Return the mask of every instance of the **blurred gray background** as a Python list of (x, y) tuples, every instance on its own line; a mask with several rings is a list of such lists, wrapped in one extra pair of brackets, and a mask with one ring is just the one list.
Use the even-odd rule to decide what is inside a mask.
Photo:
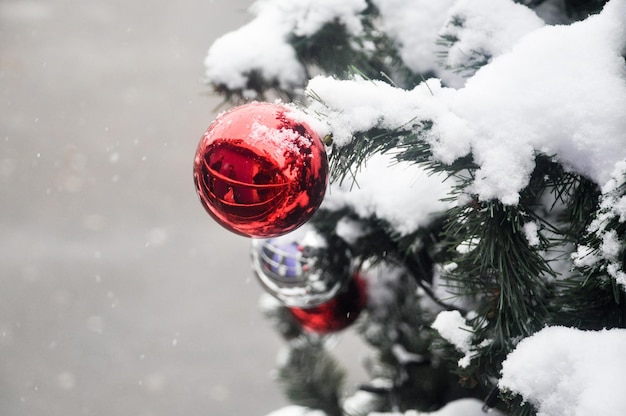
[[(220, 100), (202, 83), (204, 55), (215, 38), (248, 22), (248, 0), (163, 1), (146, 2), (122, 0), (0, 0), (0, 416), (51, 416), (264, 415), (287, 404), (271, 375), (282, 342), (257, 310), (261, 289), (250, 273), (247, 240), (223, 230), (212, 221), (199, 204), (192, 183), (192, 163), (196, 145), (213, 118)], [(355, 368), (361, 368), (354, 341), (342, 334), (336, 353)]]
[(199, 205), (194, 191), (191, 170), (195, 148), (221, 100), (202, 84), (203, 59), (213, 39), (250, 19), (245, 10), (251, 1), (213, 0), (199, 1), (55, 0), (0, 0), (0, 415), (67, 415), (263, 415), (285, 403), (270, 374), (281, 343), (258, 312), (259, 287), (249, 273), (248, 241), (217, 227)]

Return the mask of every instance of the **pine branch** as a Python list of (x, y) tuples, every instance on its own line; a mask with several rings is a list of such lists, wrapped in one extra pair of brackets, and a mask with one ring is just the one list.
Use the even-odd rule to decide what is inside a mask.
[(314, 336), (305, 336), (290, 343), (283, 361), (278, 368), (278, 381), (282, 385), (288, 399), (294, 404), (323, 411), (329, 416), (341, 416), (342, 412), (339, 400), (339, 394), (344, 377), (344, 373), (342, 369), (325, 348), (322, 339), (318, 339)]
[[(432, 155), (429, 145), (421, 138), (431, 127), (433, 122), (412, 120), (405, 125), (393, 131), (381, 128), (374, 128), (365, 132), (355, 132), (353, 140), (341, 147), (333, 146), (330, 156), (330, 164), (332, 180), (336, 181), (340, 184), (349, 177), (353, 179), (358, 171), (373, 154), (379, 153), (383, 154), (393, 151), (398, 161), (411, 161), (415, 163), (429, 163)], [(438, 165), (434, 164), (434, 171)]]
[(364, 339), (376, 349), (377, 353), (375, 363), (371, 362), (369, 368), (371, 377), (376, 380), (385, 379), (390, 383), (378, 392), (387, 404), (387, 411), (398, 411), (412, 409), (423, 411), (432, 411), (457, 398), (475, 396), (477, 392), (461, 388), (446, 362), (441, 360), (432, 344), (434, 334), (428, 329), (436, 313), (424, 306), (427, 302), (421, 297), (411, 276), (398, 269), (388, 269), (382, 268), (379, 285), (377, 292), (383, 291), (388, 301), (383, 304), (368, 307), (368, 317), (359, 323), (358, 330)]
[(352, 77), (356, 71), (365, 78), (390, 81), (396, 85), (412, 77), (410, 71), (405, 67), (398, 55), (398, 51), (393, 43), (376, 24), (378, 12), (372, 5), (360, 15), (363, 33), (356, 37), (350, 34), (342, 23), (337, 21), (327, 23), (317, 32), (311, 36), (292, 36), (289, 41), (293, 46), (299, 61), (303, 63), (307, 71), (308, 79), (319, 74), (331, 74), (338, 79), (347, 79)]
[(216, 83), (209, 83), (215, 93), (223, 97), (223, 101), (222, 105), (226, 104), (235, 105), (240, 105), (250, 101), (252, 91), (254, 99), (260, 101), (273, 101), (277, 99), (287, 102), (295, 100), (299, 97), (301, 92), (293, 88), (288, 89), (281, 87), (279, 80), (266, 78), (262, 73), (262, 68), (254, 69), (242, 74), (246, 81), (245, 87), (241, 88), (233, 89), (224, 84)]
[[(494, 339), (493, 346), (511, 348), (514, 339), (532, 334), (544, 321), (548, 310), (546, 297), (547, 293), (544, 277), (554, 273), (546, 262), (535, 250), (529, 246), (522, 230), (523, 225), (528, 217), (522, 212), (495, 201), (481, 203), (478, 208), (466, 207), (453, 208), (449, 214), (450, 221), (445, 228), (446, 242), (451, 257), (458, 267), (447, 278), (459, 284), (459, 290), (469, 290), (469, 293), (479, 293), (485, 296), (485, 302), (481, 303), (477, 325), (478, 332), (484, 332), (484, 339)], [(457, 250), (461, 242), (468, 245), (467, 252), (459, 254)], [(463, 236), (466, 241), (459, 241), (459, 236)]]
[(457, 36), (463, 31), (465, 24), (465, 17), (453, 14), (450, 18), (446, 26), (441, 31), (437, 44), (443, 48), (438, 54), (439, 60), (438, 64), (444, 68), (452, 71), (466, 78), (473, 76), (479, 69), (489, 63), (493, 56), (489, 52), (482, 50), (473, 50), (465, 51), (464, 56), (464, 60), (453, 65), (449, 63), (449, 57), (450, 51), (461, 39)]
[(591, 277), (585, 280), (578, 276), (559, 283), (561, 293), (557, 301), (558, 313), (552, 320), (551, 324), (569, 326), (587, 330), (601, 330), (607, 328), (626, 328), (626, 295), (623, 289), (614, 281)]
[(583, 180), (573, 193), (574, 197), (573, 207), (568, 213), (572, 223), (579, 224), (573, 229), (580, 232), (575, 241), (578, 245), (578, 252), (574, 254), (577, 274), (561, 282), (561, 295), (557, 300), (558, 314), (555, 318), (555, 322), (587, 329), (626, 327), (626, 249), (626, 220), (619, 206), (626, 196), (626, 171), (613, 179), (613, 188), (609, 188), (608, 192), (600, 195), (598, 189)]
[(587, 18), (589, 15), (599, 13), (607, 2), (609, 0), (565, 0), (565, 7), (567, 12), (570, 17), (576, 20), (581, 20)]

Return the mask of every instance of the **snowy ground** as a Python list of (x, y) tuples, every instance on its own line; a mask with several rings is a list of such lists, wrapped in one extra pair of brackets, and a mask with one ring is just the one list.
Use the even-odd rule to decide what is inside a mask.
[(218, 98), (207, 95), (202, 80), (202, 61), (213, 38), (245, 22), (248, 0), (230, 0), (133, 2), (117, 0), (79, 2), (67, 0), (1, 0), (0, 15), (0, 412), (3, 416), (134, 415), (262, 415), (285, 404), (277, 386), (269, 378), (281, 343), (258, 312), (257, 302), (260, 289), (249, 273), (248, 242), (221, 229), (203, 212), (193, 189), (191, 170), (193, 154), (201, 134), (213, 118)]

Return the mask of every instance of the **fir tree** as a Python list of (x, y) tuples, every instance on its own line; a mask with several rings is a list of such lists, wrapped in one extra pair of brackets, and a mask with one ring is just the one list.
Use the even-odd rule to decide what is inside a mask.
[[(327, 239), (342, 240), (349, 246), (354, 263), (370, 275), (370, 304), (356, 323), (360, 334), (377, 352), (368, 366), (372, 380), (351, 393), (342, 387), (343, 373), (320, 335), (303, 330), (284, 306), (272, 303), (265, 311), (290, 347), (278, 370), (279, 381), (296, 407), (284, 409), (280, 415), (351, 415), (438, 413), (445, 406), (450, 414), (471, 415), (488, 408), (509, 415), (626, 414), (626, 403), (610, 375), (600, 386), (575, 382), (579, 379), (602, 380), (603, 376), (576, 373), (576, 366), (605, 371), (609, 361), (617, 374), (626, 371), (624, 355), (598, 357), (601, 352), (585, 350), (580, 359), (576, 350), (590, 334), (598, 340), (583, 345), (626, 344), (626, 49), (626, 0), (486, 0), (474, 1), (390, 0), (312, 1), (270, 0), (257, 2), (251, 9), (255, 16), (249, 24), (216, 40), (206, 57), (207, 81), (230, 104), (278, 98), (293, 103), (309, 115), (327, 142), (332, 178), (331, 191), (310, 224)], [(539, 356), (550, 347), (539, 334), (558, 326), (569, 328), (564, 355), (570, 358), (572, 386), (559, 386), (558, 371), (564, 371), (557, 355), (554, 364), (539, 360), (526, 363), (538, 386), (523, 382), (516, 351), (523, 346)], [(611, 400), (587, 395), (593, 388), (603, 389)]]

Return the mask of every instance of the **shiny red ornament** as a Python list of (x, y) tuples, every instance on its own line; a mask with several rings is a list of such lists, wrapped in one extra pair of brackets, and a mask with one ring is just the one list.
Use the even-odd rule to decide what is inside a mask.
[(320, 305), (309, 308), (300, 308), (292, 307), (288, 308), (291, 313), (298, 322), (307, 330), (321, 334), (326, 334), (339, 331), (346, 328), (354, 322), (365, 307), (367, 302), (366, 283), (357, 273), (348, 283), (345, 289), (330, 300)]
[(308, 221), (322, 202), (328, 181), (328, 163), (324, 145), (319, 136), (304, 122), (292, 117), (293, 110), (277, 104), (255, 102), (237, 107), (220, 115), (209, 127), (200, 141), (194, 160), (194, 182), (202, 205), (215, 220), (228, 230), (245, 236), (267, 238), (286, 234)]

